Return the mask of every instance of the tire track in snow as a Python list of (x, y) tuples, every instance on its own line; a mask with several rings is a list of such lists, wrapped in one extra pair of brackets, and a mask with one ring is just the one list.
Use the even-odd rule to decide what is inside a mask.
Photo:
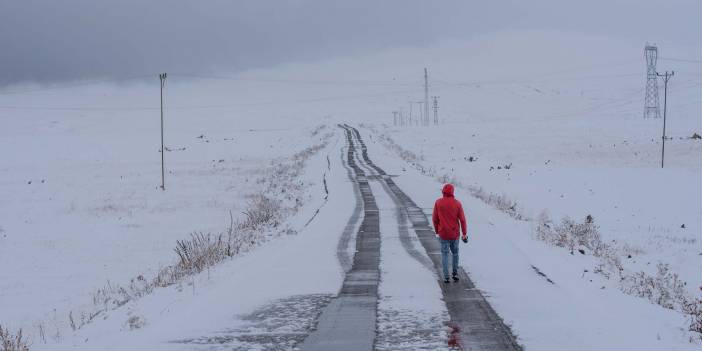
[[(342, 268), (345, 273), (351, 269), (352, 265), (352, 258), (349, 252), (349, 245), (351, 244), (353, 237), (353, 233), (357, 231), (358, 224), (363, 206), (362, 197), (358, 186), (353, 186), (355, 205), (353, 212), (347, 223), (337, 246), (337, 257)], [(344, 149), (342, 149), (340, 157), (342, 164), (347, 171), (347, 175), (350, 182), (354, 182), (354, 175), (352, 170), (348, 165), (343, 153)], [(347, 142), (346, 150), (352, 146)]]
[[(411, 235), (409, 229), (409, 215), (406, 209), (384, 181), (380, 181), (384, 191), (390, 196), (394, 203), (396, 208), (396, 217), (401, 243), (404, 248), (410, 255), (414, 259), (431, 272), (435, 273), (434, 265), (424, 252), (420, 252), (417, 247), (418, 239), (416, 235)], [(371, 175), (367, 176), (379, 180), (385, 177), (389, 177), (391, 176), (378, 174), (377, 171), (364, 163), (359, 162)]]
[(407, 250), (403, 243), (396, 216), (398, 207), (391, 194), (383, 188), (383, 181), (371, 183), (380, 211), (381, 255), (377, 329), (375, 349), (379, 351), (416, 351), (423, 350), (432, 351), (449, 350), (447, 330), (445, 325), (450, 317), (443, 301), (441, 291), (435, 283), (436, 279), (433, 269), (427, 271)]
[[(450, 325), (453, 329), (451, 341), (465, 350), (522, 350), (515, 337), (487, 301), (481, 291), (477, 289), (463, 268), (459, 268), (460, 282), (448, 284), (439, 283), (442, 291), (444, 301), (451, 317)], [(436, 239), (425, 214), (410, 197), (406, 195), (386, 173), (372, 162), (368, 156), (367, 149), (358, 130), (345, 124), (344, 129), (353, 131), (356, 141), (361, 147), (361, 155), (363, 162), (376, 171), (378, 175), (406, 210), (415, 232), (437, 272), (441, 270), (441, 260), (440, 245)]]
[(347, 164), (355, 173), (354, 182), (360, 193), (363, 201), (363, 218), (356, 239), (356, 251), (351, 268), (346, 274), (342, 287), (339, 293), (323, 311), (319, 318), (316, 331), (309, 335), (299, 347), (303, 350), (369, 350), (374, 349), (377, 312), (380, 252), (379, 213), (374, 197), (364, 171), (359, 167), (354, 158), (357, 151), (351, 138), (351, 133), (346, 129), (348, 146), (347, 153)]
[[(417, 261), (431, 272), (435, 273), (434, 265), (426, 254), (418, 250), (416, 242), (418, 241), (417, 235), (411, 235), (408, 229), (409, 217), (406, 207), (402, 206), (401, 202), (384, 181), (379, 181), (385, 191), (392, 199), (396, 206), (396, 216), (401, 242), (405, 250)], [(362, 153), (366, 156), (364, 158), (356, 154), (358, 162), (368, 173), (368, 178), (377, 179), (381, 180), (390, 176), (385, 174), (383, 170), (374, 166), (376, 165), (366, 163), (364, 159), (368, 159), (366, 146), (360, 138), (360, 134), (353, 128), (352, 132), (355, 142), (361, 145)]]

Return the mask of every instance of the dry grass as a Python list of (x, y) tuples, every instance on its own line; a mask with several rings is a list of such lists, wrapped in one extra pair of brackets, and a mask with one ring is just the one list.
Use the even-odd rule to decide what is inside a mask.
[(267, 226), (276, 227), (279, 225), (281, 218), (281, 206), (280, 202), (273, 199), (262, 194), (258, 194), (251, 197), (250, 203), (247, 210), (243, 212), (245, 219), (237, 225), (238, 230), (259, 230)]
[(485, 203), (517, 220), (529, 220), (529, 218), (520, 212), (517, 202), (508, 198), (506, 195), (502, 194), (488, 193), (481, 187), (467, 187), (473, 197), (475, 197), (481, 200)]
[(228, 256), (228, 246), (225, 240), (221, 234), (215, 237), (210, 234), (206, 234), (199, 232), (191, 233), (190, 239), (178, 240), (174, 250), (179, 257), (178, 265), (187, 273), (197, 273), (202, 271), (206, 268), (214, 265), (221, 261)]
[(683, 312), (687, 314), (690, 318), (690, 324), (689, 329), (690, 331), (698, 333), (698, 337), (699, 341), (702, 341), (702, 299), (697, 298), (686, 302), (683, 306)]
[(628, 294), (644, 298), (652, 302), (665, 308), (681, 312), (689, 317), (689, 331), (696, 333), (699, 341), (702, 341), (702, 299), (693, 297), (686, 291), (687, 283), (679, 278), (678, 274), (670, 270), (668, 264), (658, 263), (655, 277), (644, 272), (638, 272), (627, 276), (622, 279), (621, 290)]
[(21, 329), (15, 334), (11, 333), (8, 329), (4, 329), (0, 324), (0, 351), (29, 351), (29, 344), (28, 340), (24, 337)]
[(127, 326), (128, 324), (130, 330), (133, 330), (142, 328), (146, 323), (144, 319), (142, 317), (138, 316), (130, 316), (127, 321)]
[(544, 241), (556, 246), (567, 248), (573, 254), (576, 249), (583, 250), (587, 250), (597, 256), (601, 256), (608, 251), (608, 245), (602, 241), (598, 226), (595, 225), (593, 217), (589, 215), (581, 222), (577, 222), (568, 217), (564, 217), (559, 224), (554, 224), (550, 218), (543, 212), (538, 219), (536, 231), (536, 237), (540, 240)]
[[(191, 233), (189, 238), (177, 241), (174, 251), (178, 257), (177, 263), (161, 268), (154, 278), (148, 279), (141, 275), (131, 280), (128, 286), (113, 285), (109, 283), (104, 287), (96, 290), (93, 295), (93, 302), (98, 311), (91, 314), (81, 314), (81, 318), (77, 321), (69, 313), (69, 324), (76, 330), (91, 321), (102, 312), (118, 308), (131, 301), (151, 293), (155, 288), (171, 286), (181, 281), (186, 277), (197, 274), (220, 263), (229, 258), (245, 252), (267, 240), (267, 234), (277, 229), (286, 218), (297, 212), (302, 205), (302, 195), (306, 189), (304, 183), (299, 179), (305, 167), (306, 161), (325, 147), (333, 134), (328, 133), (320, 137), (320, 143), (307, 148), (295, 154), (287, 160), (278, 160), (269, 168), (263, 170), (263, 174), (255, 183), (260, 185), (261, 191), (249, 196), (249, 200), (242, 220), (235, 221), (231, 211), (229, 226), (225, 233), (216, 234), (197, 232)], [(312, 131), (315, 137), (327, 128), (321, 127)], [(130, 327), (138, 325), (130, 322)]]
[(583, 222), (576, 222), (569, 218), (563, 218), (559, 224), (554, 224), (544, 212), (538, 219), (536, 230), (536, 238), (552, 245), (569, 249), (572, 255), (576, 251), (590, 253), (601, 260), (594, 271), (609, 279), (613, 277), (618, 278), (620, 290), (624, 293), (646, 299), (653, 303), (665, 308), (678, 311), (690, 317), (689, 331), (696, 333), (702, 342), (702, 300), (692, 297), (686, 289), (687, 283), (680, 279), (679, 275), (671, 270), (668, 264), (658, 263), (655, 276), (642, 271), (631, 274), (626, 273), (616, 248), (603, 242), (599, 233), (599, 228), (595, 225), (593, 217), (588, 215)]
[(675, 309), (682, 310), (682, 306), (686, 304), (689, 299), (685, 289), (687, 284), (679, 278), (678, 274), (671, 271), (668, 264), (659, 263), (657, 266), (657, 272), (655, 276), (651, 276), (644, 272), (638, 272), (630, 275), (624, 278), (622, 289), (625, 293), (647, 299), (652, 302), (668, 309)]
[(621, 277), (624, 270), (622, 262), (616, 249), (603, 241), (599, 232), (599, 228), (595, 223), (594, 218), (590, 215), (586, 216), (582, 222), (575, 221), (568, 217), (564, 217), (560, 223), (556, 224), (550, 219), (546, 213), (542, 213), (537, 219), (535, 234), (536, 238), (552, 245), (565, 248), (569, 250), (571, 254), (575, 254), (576, 250), (583, 254), (591, 254), (600, 259), (600, 264), (596, 267), (595, 272), (602, 274), (608, 279), (613, 275)]

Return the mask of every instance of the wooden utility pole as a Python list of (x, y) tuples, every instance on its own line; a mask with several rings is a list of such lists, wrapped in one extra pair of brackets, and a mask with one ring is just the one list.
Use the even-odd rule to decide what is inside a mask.
[(422, 123), (425, 127), (429, 125), (428, 119), (429, 111), (429, 103), (428, 82), (428, 73), (427, 68), (424, 68), (424, 118), (422, 119)]
[(163, 102), (163, 89), (165, 85), (165, 81), (167, 77), (167, 73), (163, 73), (159, 75), (160, 81), (160, 87), (161, 91), (160, 96), (161, 96), (160, 100), (161, 108), (160, 107), (161, 115), (161, 148), (162, 182), (161, 188), (165, 191), (165, 162), (164, 131), (164, 125)]
[(409, 124), (411, 127), (412, 123), (412, 110), (413, 102), (411, 101), (408, 102), (409, 106)]
[(434, 115), (433, 122), (434, 120), (434, 125), (438, 125), (438, 96), (434, 96), (433, 99), (433, 105)]
[(674, 71), (669, 72), (667, 70), (664, 74), (656, 73), (658, 77), (663, 77), (665, 85), (664, 92), (664, 108), (663, 121), (662, 144), (662, 151), (661, 164), (661, 168), (664, 168), (664, 158), (665, 150), (666, 132), (667, 98), (667, 88), (670, 78), (674, 75)]
[(417, 126), (419, 126), (423, 124), (424, 115), (423, 117), (424, 110), (423, 107), (422, 108), (424, 102), (422, 101), (417, 101), (417, 103), (419, 106), (419, 116), (417, 119)]

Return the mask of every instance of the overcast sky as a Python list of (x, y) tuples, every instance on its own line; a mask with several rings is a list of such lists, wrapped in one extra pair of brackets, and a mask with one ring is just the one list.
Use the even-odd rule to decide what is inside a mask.
[(469, 37), (500, 30), (547, 29), (580, 31), (629, 37), (633, 40), (675, 41), (684, 45), (701, 45), (702, 23), (698, 17), (702, 10), (702, 0), (480, 0), (139, 0), (0, 0), (0, 86), (25, 81), (50, 82), (79, 79), (116, 78), (165, 71), (205, 73), (221, 70), (232, 72), (290, 62), (361, 54), (395, 46), (427, 45), (443, 38)]

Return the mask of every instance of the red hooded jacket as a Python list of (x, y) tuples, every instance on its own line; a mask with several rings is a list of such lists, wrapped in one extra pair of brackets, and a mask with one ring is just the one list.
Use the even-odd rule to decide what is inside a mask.
[(466, 221), (463, 209), (461, 203), (454, 198), (454, 187), (450, 184), (446, 184), (442, 189), (443, 197), (435, 201), (432, 218), (435, 231), (443, 240), (456, 240), (459, 236), (459, 229), (462, 230), (463, 236), (467, 235)]

